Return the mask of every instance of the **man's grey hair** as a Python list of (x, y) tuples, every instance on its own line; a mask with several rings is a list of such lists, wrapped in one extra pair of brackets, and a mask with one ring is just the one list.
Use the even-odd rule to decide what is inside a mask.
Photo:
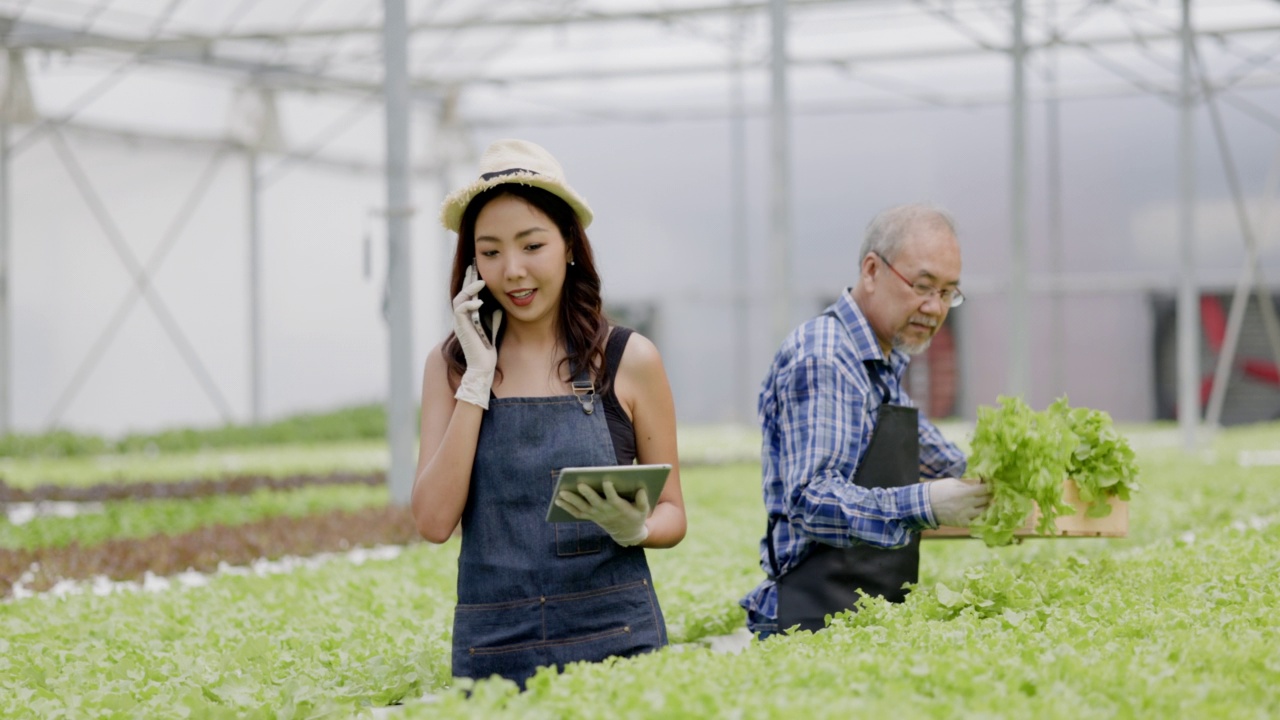
[(875, 253), (882, 258), (891, 262), (896, 258), (904, 240), (917, 228), (924, 228), (948, 231), (953, 237), (958, 237), (956, 224), (952, 216), (945, 210), (930, 203), (912, 203), (889, 208), (876, 215), (868, 225), (859, 258), (860, 263), (870, 253)]

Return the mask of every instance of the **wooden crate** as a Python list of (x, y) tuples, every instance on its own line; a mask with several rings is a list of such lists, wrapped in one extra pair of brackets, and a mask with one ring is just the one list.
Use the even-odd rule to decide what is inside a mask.
[[(1076, 513), (1071, 515), (1061, 515), (1055, 518), (1057, 533), (1053, 535), (1042, 535), (1035, 532), (1035, 527), (1040, 517), (1039, 509), (1034, 510), (1026, 525), (1014, 532), (1014, 536), (1020, 538), (1085, 537), (1128, 537), (1129, 503), (1112, 496), (1109, 501), (1113, 511), (1105, 518), (1088, 518), (1084, 514), (1088, 504), (1079, 499), (1077, 487), (1073, 481), (1064, 480), (1064, 500), (1076, 508)], [(971, 537), (968, 528), (950, 527), (941, 527), (934, 530), (927, 530), (922, 533), (923, 538), (958, 539)]]

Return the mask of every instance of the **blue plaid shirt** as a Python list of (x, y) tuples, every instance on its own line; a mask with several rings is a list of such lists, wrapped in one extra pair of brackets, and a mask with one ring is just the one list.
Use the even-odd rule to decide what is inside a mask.
[[(773, 540), (780, 573), (795, 567), (816, 541), (843, 548), (859, 543), (888, 548), (904, 546), (920, 530), (937, 527), (923, 483), (899, 488), (864, 488), (852, 482), (860, 460), (869, 445), (885, 387), (891, 403), (912, 406), (900, 382), (910, 359), (897, 349), (886, 359), (865, 317), (847, 290), (826, 312), (795, 329), (777, 352), (759, 397), (758, 413), (762, 426), (763, 501), (770, 518), (778, 517)], [(965, 455), (921, 415), (919, 420), (920, 474), (924, 478), (962, 477), (966, 469)], [(751, 631), (776, 630), (777, 596), (774, 579), (769, 576), (739, 602), (747, 611)], [(772, 574), (766, 537), (760, 544), (761, 566), (767, 576)]]

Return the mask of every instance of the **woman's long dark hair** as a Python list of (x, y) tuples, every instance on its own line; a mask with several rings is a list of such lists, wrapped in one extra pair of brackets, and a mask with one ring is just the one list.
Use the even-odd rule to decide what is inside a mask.
[[(601, 284), (588, 238), (577, 215), (568, 204), (550, 192), (537, 187), (507, 182), (478, 193), (470, 202), (461, 218), (450, 282), (450, 300), (460, 292), (467, 267), (475, 261), (475, 224), (481, 209), (489, 202), (502, 195), (510, 195), (523, 200), (549, 217), (556, 225), (565, 241), (572, 265), (567, 266), (556, 327), (557, 334), (567, 347), (567, 357), (561, 362), (560, 377), (571, 379), (573, 370), (588, 367), (597, 393), (605, 392), (606, 376), (604, 365), (605, 347), (609, 332), (609, 323), (602, 310)], [(441, 348), (448, 367), (451, 385), (456, 386), (466, 368), (465, 356), (456, 336), (452, 332)], [(491, 308), (500, 307), (486, 286), (479, 295), (489, 311), (480, 313), (486, 330), (491, 332), (490, 320)], [(504, 335), (505, 321), (494, 344), (500, 346)]]

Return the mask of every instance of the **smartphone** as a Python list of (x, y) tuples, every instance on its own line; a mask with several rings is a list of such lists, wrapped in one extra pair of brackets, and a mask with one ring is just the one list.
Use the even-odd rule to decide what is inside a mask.
[[(487, 345), (491, 343), (482, 323), (479, 309), (470, 312), (470, 318), (473, 325), (482, 339)], [(478, 271), (474, 262), (468, 267), (464, 286), (472, 283), (479, 278)]]

